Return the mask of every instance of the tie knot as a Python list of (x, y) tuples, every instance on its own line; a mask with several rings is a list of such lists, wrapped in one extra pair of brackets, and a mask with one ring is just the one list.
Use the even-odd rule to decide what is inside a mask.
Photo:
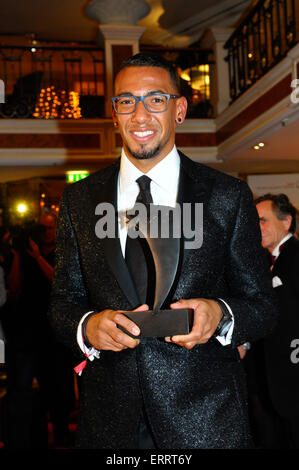
[(142, 202), (145, 204), (149, 204), (153, 202), (152, 195), (151, 197), (150, 186), (151, 180), (148, 176), (144, 175), (140, 177), (135, 181), (139, 184), (140, 192), (137, 198), (137, 202)]
[(141, 191), (150, 191), (150, 188), (151, 178), (145, 175), (144, 175), (140, 177), (135, 181), (138, 183), (138, 184)]

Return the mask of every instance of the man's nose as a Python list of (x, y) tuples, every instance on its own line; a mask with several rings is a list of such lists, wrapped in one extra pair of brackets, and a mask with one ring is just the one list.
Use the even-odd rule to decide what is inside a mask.
[(132, 115), (132, 120), (144, 121), (149, 119), (150, 115), (150, 114), (145, 107), (144, 103), (141, 101), (139, 101), (133, 114)]
[(263, 235), (265, 230), (264, 229), (262, 223), (260, 223), (260, 230), (263, 237)]

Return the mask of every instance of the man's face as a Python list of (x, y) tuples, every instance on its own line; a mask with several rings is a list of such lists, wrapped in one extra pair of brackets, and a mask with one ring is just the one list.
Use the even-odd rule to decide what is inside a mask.
[(54, 217), (50, 215), (45, 215), (41, 218), (40, 222), (43, 226), (45, 230), (46, 231), (41, 235), (42, 243), (49, 244), (54, 243), (55, 239), (55, 235), (56, 225)]
[(286, 218), (282, 220), (278, 219), (272, 207), (272, 201), (268, 200), (258, 203), (256, 206), (259, 216), (260, 222), (260, 226), (262, 237), (262, 246), (270, 252), (272, 252), (282, 239), (289, 233), (289, 229), (291, 224), (291, 216), (286, 216)]
[[(151, 167), (163, 159), (172, 149), (175, 142), (176, 120), (179, 116), (184, 121), (187, 106), (186, 99), (182, 97), (177, 99), (170, 99), (169, 105), (167, 111), (159, 113), (152, 113), (146, 110), (143, 103), (139, 102), (134, 113), (121, 115), (117, 114), (113, 111), (113, 120), (118, 123), (126, 154), (131, 161), (136, 164), (137, 160), (148, 160)], [(155, 91), (165, 93), (174, 94), (178, 94), (168, 72), (162, 68), (158, 67), (132, 67), (124, 68), (117, 76), (115, 84), (115, 97), (124, 94), (130, 94), (138, 96), (143, 96)]]

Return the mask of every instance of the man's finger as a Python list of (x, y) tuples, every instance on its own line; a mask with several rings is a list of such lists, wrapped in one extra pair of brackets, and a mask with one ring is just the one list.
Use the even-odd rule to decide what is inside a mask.
[(119, 325), (134, 336), (139, 336), (140, 334), (140, 330), (138, 326), (132, 321), (127, 317), (125, 316), (125, 312), (121, 313), (117, 313), (119, 314), (115, 315), (114, 320), (117, 325)]

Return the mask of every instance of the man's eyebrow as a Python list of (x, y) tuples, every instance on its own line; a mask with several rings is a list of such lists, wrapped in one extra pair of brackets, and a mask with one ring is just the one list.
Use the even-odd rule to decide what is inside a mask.
[(134, 96), (132, 93), (128, 92), (123, 92), (116, 95), (117, 96)]
[[(160, 90), (154, 90), (150, 91), (141, 96), (145, 96), (155, 94), (168, 94), (164, 91)], [(139, 96), (141, 95), (134, 95), (133, 93), (129, 92), (124, 92), (120, 93), (116, 96)]]
[(164, 91), (160, 90), (154, 90), (147, 93), (148, 94), (168, 94)]

